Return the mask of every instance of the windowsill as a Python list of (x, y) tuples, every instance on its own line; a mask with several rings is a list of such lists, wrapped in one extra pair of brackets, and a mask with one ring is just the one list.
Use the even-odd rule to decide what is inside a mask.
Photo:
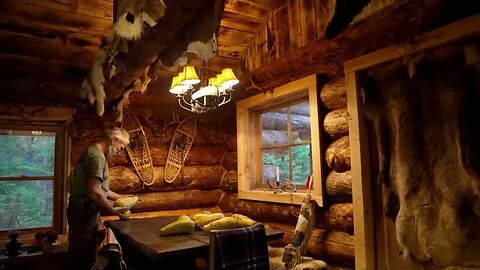
[[(238, 196), (240, 199), (270, 202), (289, 204), (294, 204), (301, 205), (306, 194), (307, 193), (301, 192), (289, 192), (275, 193), (270, 190), (238, 190)], [(312, 199), (316, 201), (318, 206), (323, 206), (322, 201), (322, 196), (312, 194)]]

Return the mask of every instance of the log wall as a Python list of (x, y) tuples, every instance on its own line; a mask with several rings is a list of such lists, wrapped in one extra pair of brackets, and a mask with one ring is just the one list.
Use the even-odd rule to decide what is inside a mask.
[[(155, 134), (154, 126), (145, 122), (142, 116), (136, 118), (141, 122), (146, 135), (152, 157), (154, 168), (154, 184), (150, 186), (144, 186), (134, 169), (125, 151), (109, 160), (110, 182), (110, 189), (120, 194), (129, 194), (138, 196), (141, 200), (132, 210), (133, 215), (146, 216), (154, 216), (160, 211), (164, 211), (196, 209), (210, 209), (216, 207), (224, 193), (235, 192), (237, 184), (236, 147), (232, 146), (233, 142), (230, 138), (236, 136), (222, 130), (218, 123), (208, 123), (197, 121), (197, 130), (193, 144), (185, 163), (184, 167), (177, 178), (172, 184), (164, 181), (164, 169), (169, 149), (177, 124), (171, 124)], [(80, 111), (75, 114), (72, 150), (72, 164), (74, 164), (85, 147), (102, 139), (104, 129), (115, 125), (113, 117), (98, 118), (90, 112)]]
[(322, 104), (326, 109), (326, 116), (323, 123), (323, 130), (329, 137), (326, 141), (327, 148), (324, 159), (325, 164), (324, 168), (329, 170), (328, 175), (326, 179), (325, 186), (328, 211), (325, 214), (325, 220), (326, 230), (320, 244), (324, 251), (323, 255), (327, 256), (336, 261), (343, 262), (350, 266), (354, 266), (355, 260), (354, 256), (353, 217), (352, 186), (350, 156), (349, 134), (348, 119), (349, 117), (347, 109), (345, 80), (341, 78), (336, 80), (327, 82), (323, 87), (320, 93), (320, 97)]

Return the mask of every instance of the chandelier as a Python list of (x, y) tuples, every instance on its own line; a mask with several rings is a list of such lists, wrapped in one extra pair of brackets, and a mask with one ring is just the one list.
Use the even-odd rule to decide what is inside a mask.
[(204, 113), (230, 102), (233, 90), (233, 86), (239, 83), (239, 82), (231, 68), (226, 68), (222, 70), (222, 72), (213, 77), (210, 77), (206, 82), (206, 70), (205, 66), (202, 68), (201, 73), (202, 81), (197, 75), (194, 66), (185, 66), (182, 71), (176, 76), (172, 78), (172, 83), (169, 92), (176, 95), (179, 104), (182, 108), (195, 113)]

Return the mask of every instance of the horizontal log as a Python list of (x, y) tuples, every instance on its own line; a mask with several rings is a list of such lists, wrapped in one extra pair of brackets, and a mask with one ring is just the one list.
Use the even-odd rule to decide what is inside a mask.
[(333, 261), (340, 263), (347, 266), (354, 266), (355, 262), (354, 241), (354, 236), (344, 232), (336, 231), (329, 231), (326, 235), (325, 239), (323, 243), (320, 243), (323, 245), (322, 250), (324, 250), (325, 254), (324, 256), (327, 257)]
[(236, 151), (234, 152), (225, 152), (222, 158), (221, 159), (221, 166), (224, 168), (229, 171), (232, 170), (237, 170), (237, 153)]
[(238, 194), (225, 194), (220, 201), (218, 205), (222, 210), (224, 212), (232, 212), (244, 214), (256, 220), (288, 224), (294, 225), (297, 221), (300, 206), (296, 205), (280, 204), (261, 202), (257, 201), (239, 200)]
[[(262, 129), (275, 130), (286, 130), (288, 121), (286, 113), (274, 112), (270, 112), (268, 113), (262, 114)], [(291, 114), (291, 130), (308, 129), (310, 126), (310, 117), (303, 115)]]
[(346, 89), (345, 78), (340, 79), (326, 83), (323, 87), (320, 93), (320, 97), (323, 104), (331, 111), (337, 110), (342, 108), (346, 108), (347, 104)]
[(329, 210), (326, 214), (326, 223), (329, 228), (334, 229), (352, 234), (353, 234), (354, 225), (353, 224), (353, 203), (343, 203), (341, 204), (334, 204), (330, 206)]
[[(219, 165), (225, 152), (224, 150), (218, 148), (208, 147), (192, 147), (189, 152), (186, 160), (185, 161), (185, 166), (210, 166)], [(152, 160), (154, 166), (165, 166), (166, 162), (168, 156), (169, 146), (164, 145), (158, 146), (149, 146)], [(109, 160), (109, 164), (116, 166), (123, 166), (127, 165), (131, 163), (126, 154), (126, 152), (123, 152)]]
[(227, 134), (227, 137), (225, 145), (225, 149), (229, 151), (237, 151), (237, 138), (236, 134)]
[(220, 166), (206, 166), (184, 167), (175, 181), (171, 183), (164, 182), (164, 167), (154, 167), (154, 176), (155, 182), (150, 186), (143, 187), (143, 184), (132, 167), (116, 166), (109, 168), (110, 178), (110, 189), (118, 193), (135, 193), (157, 191), (179, 190), (190, 189), (202, 189), (206, 190), (218, 188), (225, 170)]
[(349, 134), (348, 112), (346, 108), (342, 108), (334, 111), (329, 112), (325, 117), (323, 125), (324, 131), (329, 135), (334, 138), (339, 138), (345, 136)]
[(237, 170), (233, 170), (229, 171), (226, 171), (223, 176), (220, 185), (220, 187), (224, 192), (229, 193), (238, 193), (238, 174)]
[[(326, 231), (317, 227), (312, 231), (312, 234), (307, 244), (306, 256), (309, 256), (318, 259), (322, 259), (329, 262), (334, 262), (341, 265), (353, 268), (355, 259), (354, 256), (354, 236), (347, 233), (338, 231)], [(275, 229), (284, 231), (284, 237), (279, 240), (269, 242), (269, 245), (275, 247), (284, 247), (291, 242), (294, 233), (295, 227), (294, 225), (288, 225), (279, 223), (263, 222), (266, 228)]]
[(197, 190), (193, 190), (147, 193), (138, 193), (134, 195), (139, 196), (139, 202), (131, 209), (132, 213), (158, 211), (169, 210), (173, 210), (193, 208), (212, 207), (216, 206), (223, 193), (220, 189), (207, 191)]
[[(269, 246), (278, 247), (284, 247), (292, 241), (295, 229), (295, 225), (289, 225), (278, 223), (267, 222), (263, 222), (266, 228), (280, 230), (284, 232), (284, 237), (278, 240), (269, 242)], [(306, 255), (315, 258), (321, 258), (326, 253), (321, 251), (321, 245), (318, 245), (319, 242), (321, 242), (325, 235), (325, 230), (318, 228), (314, 228), (311, 235), (310, 239), (307, 244)]]
[(326, 191), (328, 196), (332, 201), (337, 202), (352, 202), (352, 183), (351, 170), (340, 173), (332, 170), (328, 175), (326, 179)]
[[(197, 127), (193, 144), (193, 146), (224, 146), (226, 141), (226, 136), (219, 126), (207, 126), (197, 122)], [(170, 146), (177, 125), (170, 125), (164, 129), (161, 137), (154, 136), (154, 130), (151, 128), (146, 128), (144, 129), (149, 145), (156, 145), (154, 146), (166, 145)]]
[[(220, 208), (218, 206), (214, 206), (212, 207), (192, 208), (188, 209), (168, 210), (137, 213), (133, 213), (131, 214), (131, 218), (151, 218), (155, 217), (174, 216), (187, 215), (191, 215), (207, 211), (212, 213), (221, 212)], [(104, 216), (103, 215), (102, 220), (119, 220), (119, 216)]]
[(350, 149), (350, 145), (349, 136), (345, 136), (335, 141), (327, 148), (326, 153), (326, 161), (328, 166), (334, 170), (338, 172), (344, 172), (350, 170), (351, 166)]
[[(221, 165), (225, 167), (223, 163), (225, 159), (225, 154), (229, 153), (220, 148), (208, 147), (192, 147), (185, 162), (185, 166), (206, 166)], [(236, 163), (236, 152), (235, 154), (235, 165)], [(236, 165), (235, 168), (236, 170)]]

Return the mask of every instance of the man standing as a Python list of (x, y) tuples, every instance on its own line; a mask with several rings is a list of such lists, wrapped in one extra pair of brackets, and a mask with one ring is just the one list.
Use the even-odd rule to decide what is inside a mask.
[(99, 212), (105, 215), (119, 215), (129, 209), (122, 207), (113, 207), (109, 204), (107, 199), (116, 200), (122, 196), (109, 189), (109, 179), (107, 159), (117, 154), (129, 144), (129, 135), (123, 128), (113, 128), (106, 131), (104, 139), (87, 147), (80, 156), (76, 164), (71, 184), (69, 203), (67, 211), (67, 215), (69, 226), (68, 239), (69, 237), (69, 250), (72, 260), (72, 266), (76, 269), (90, 269), (94, 262), (96, 247), (96, 226), (99, 219)]

